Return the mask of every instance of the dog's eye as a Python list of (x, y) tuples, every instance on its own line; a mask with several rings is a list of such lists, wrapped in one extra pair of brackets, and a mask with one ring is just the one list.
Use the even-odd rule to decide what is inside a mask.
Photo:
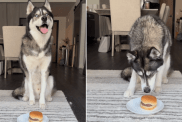
[(146, 74), (148, 76), (152, 73), (149, 71), (147, 71)]
[(37, 13), (35, 16), (36, 17), (38, 17)]
[(138, 75), (142, 75), (141, 76), (144, 74), (140, 71), (138, 71)]
[(47, 12), (45, 15), (48, 16)]

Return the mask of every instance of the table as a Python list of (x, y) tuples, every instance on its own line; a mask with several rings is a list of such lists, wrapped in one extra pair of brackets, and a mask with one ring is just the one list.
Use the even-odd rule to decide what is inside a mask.
[(95, 10), (99, 15), (104, 16), (108, 16), (109, 15), (110, 17), (110, 9), (97, 9)]
[(147, 15), (158, 15), (158, 9), (141, 9), (141, 14), (142, 16)]

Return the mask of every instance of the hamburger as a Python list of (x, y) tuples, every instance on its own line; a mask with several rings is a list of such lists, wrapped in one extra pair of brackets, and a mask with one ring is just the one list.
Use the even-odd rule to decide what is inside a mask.
[(30, 111), (29, 118), (29, 122), (42, 122), (43, 120), (43, 114), (41, 112), (37, 111), (32, 111), (31, 113)]
[(141, 101), (140, 106), (142, 109), (149, 110), (153, 110), (157, 105), (157, 100), (155, 96), (149, 95), (145, 95), (141, 97)]

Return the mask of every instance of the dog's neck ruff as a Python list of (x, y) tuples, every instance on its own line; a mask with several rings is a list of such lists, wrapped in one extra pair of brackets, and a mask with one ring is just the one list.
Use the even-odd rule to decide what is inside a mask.
[(40, 33), (38, 30), (30, 30), (30, 33), (35, 41), (36, 41), (37, 45), (41, 48), (39, 49), (43, 49), (46, 44), (48, 41), (51, 35), (52, 31), (53, 30), (50, 30), (45, 34)]

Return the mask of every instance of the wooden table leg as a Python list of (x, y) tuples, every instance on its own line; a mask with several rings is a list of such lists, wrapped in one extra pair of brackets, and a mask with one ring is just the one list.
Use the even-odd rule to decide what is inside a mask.
[(7, 68), (7, 61), (5, 57), (5, 63), (4, 74), (4, 78), (6, 78)]
[(112, 52), (111, 56), (114, 56), (114, 32), (112, 32)]

